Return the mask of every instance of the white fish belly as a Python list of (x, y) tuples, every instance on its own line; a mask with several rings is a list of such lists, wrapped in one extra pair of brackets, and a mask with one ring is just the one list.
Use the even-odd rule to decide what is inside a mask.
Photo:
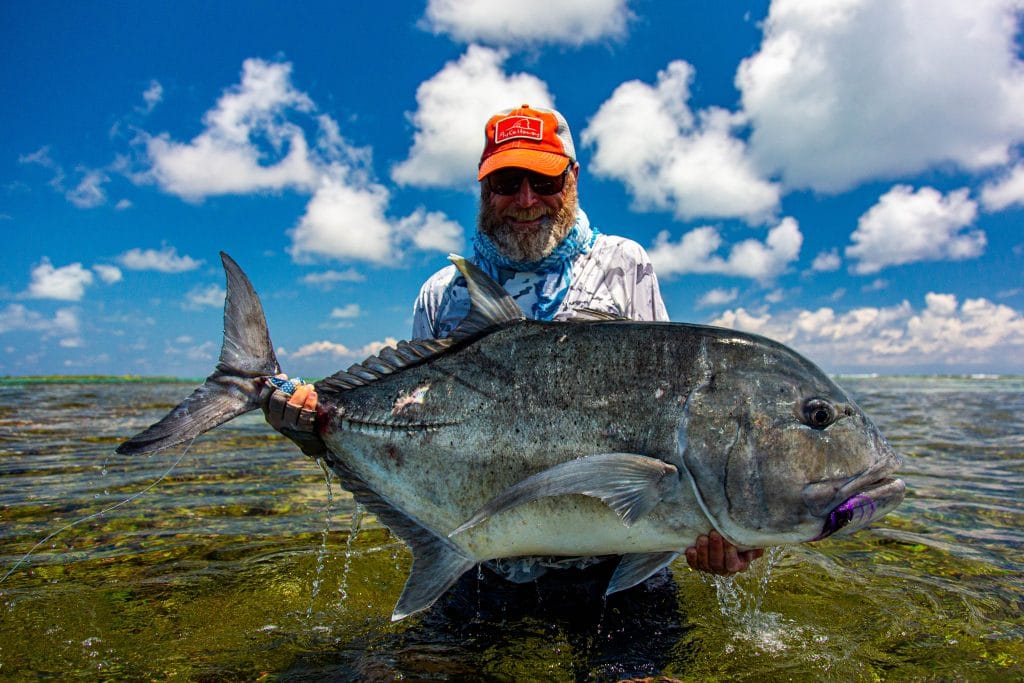
[(680, 551), (690, 545), (701, 531), (665, 525), (658, 509), (628, 528), (619, 516), (598, 499), (580, 495), (564, 495), (535, 501), (497, 514), (479, 525), (454, 536), (452, 540), (479, 560), (531, 555), (575, 556)]

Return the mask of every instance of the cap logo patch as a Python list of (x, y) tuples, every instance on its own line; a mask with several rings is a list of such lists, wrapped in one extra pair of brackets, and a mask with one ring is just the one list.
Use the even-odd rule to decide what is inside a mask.
[(543, 140), (543, 120), (538, 118), (517, 115), (507, 117), (498, 121), (495, 125), (495, 144), (500, 144), (513, 139), (529, 139), (539, 141)]

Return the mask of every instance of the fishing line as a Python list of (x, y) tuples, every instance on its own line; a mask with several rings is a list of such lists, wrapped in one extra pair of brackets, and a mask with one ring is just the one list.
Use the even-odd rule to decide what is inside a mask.
[(81, 523), (100, 516), (123, 506), (142, 496), (166, 478), (188, 453), (196, 437), (193, 437), (188, 443), (183, 451), (176, 461), (153, 482), (140, 491), (113, 505), (74, 521), (51, 533), (37, 543), (0, 578), (0, 585), (29, 558), (36, 550), (56, 536)]

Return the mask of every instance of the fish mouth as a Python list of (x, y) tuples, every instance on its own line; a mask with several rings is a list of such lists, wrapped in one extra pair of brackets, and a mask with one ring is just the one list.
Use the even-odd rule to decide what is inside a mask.
[(895, 508), (903, 499), (905, 492), (905, 483), (899, 478), (888, 477), (879, 480), (862, 489), (836, 506), (827, 514), (821, 532), (810, 541), (817, 541), (836, 534), (841, 531), (846, 535), (861, 529)]

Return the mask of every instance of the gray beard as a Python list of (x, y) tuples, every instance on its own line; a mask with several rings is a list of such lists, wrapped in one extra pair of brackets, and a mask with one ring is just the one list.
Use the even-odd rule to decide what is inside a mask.
[[(546, 215), (536, 229), (527, 232), (515, 231), (511, 226), (496, 215), (489, 203), (490, 190), (482, 184), (480, 207), (478, 219), (478, 230), (489, 238), (503, 255), (514, 261), (527, 262), (535, 262), (547, 257), (564, 239), (575, 225), (578, 203), (576, 186), (569, 177), (566, 182), (563, 205), (554, 215)], [(519, 217), (530, 218), (535, 209), (518, 211)]]

